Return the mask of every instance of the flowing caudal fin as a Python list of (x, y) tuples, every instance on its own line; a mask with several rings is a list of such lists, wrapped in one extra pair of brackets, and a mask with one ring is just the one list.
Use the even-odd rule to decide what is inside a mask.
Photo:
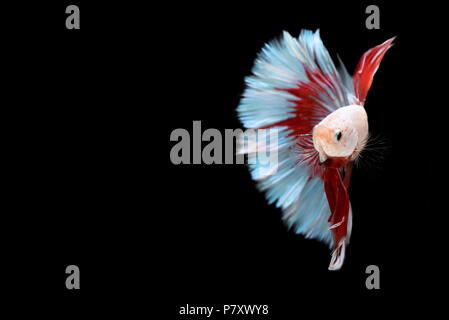
[(367, 94), (370, 88), (375, 74), (383, 57), (386, 52), (391, 46), (395, 38), (395, 36), (381, 44), (367, 51), (361, 58), (357, 66), (353, 76), (354, 87), (356, 96), (363, 105)]

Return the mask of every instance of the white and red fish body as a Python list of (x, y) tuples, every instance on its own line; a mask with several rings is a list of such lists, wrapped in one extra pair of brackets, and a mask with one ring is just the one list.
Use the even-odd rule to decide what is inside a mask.
[[(304, 234), (307, 238), (315, 238), (328, 244), (333, 250), (329, 270), (338, 270), (343, 264), (345, 247), (348, 243), (352, 226), (352, 212), (347, 191), (353, 162), (364, 148), (368, 138), (368, 117), (363, 105), (374, 75), (385, 53), (391, 45), (394, 38), (388, 40), (382, 44), (367, 51), (360, 60), (352, 77), (348, 73), (342, 64), (338, 70), (335, 66), (320, 38), (319, 33), (303, 30), (297, 40), (285, 31), (281, 40), (268, 43), (262, 50), (255, 62), (251, 75), (245, 79), (247, 86), (238, 109), (239, 118), (246, 128), (261, 129), (278, 128), (278, 142), (271, 142), (270, 150), (277, 150), (278, 160), (269, 171), (274, 173), (270, 175), (261, 174), (257, 164), (251, 164), (252, 177), (258, 182), (258, 187), (265, 192), (269, 203), (273, 203), (282, 208), (284, 221), (298, 233)], [(254, 150), (258, 150), (256, 146), (245, 150)]]

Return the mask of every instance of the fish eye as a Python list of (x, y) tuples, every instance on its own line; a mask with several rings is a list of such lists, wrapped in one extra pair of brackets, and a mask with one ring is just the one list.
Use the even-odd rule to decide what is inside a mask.
[(340, 130), (339, 130), (335, 133), (335, 137), (338, 142), (341, 138), (342, 136), (342, 134)]

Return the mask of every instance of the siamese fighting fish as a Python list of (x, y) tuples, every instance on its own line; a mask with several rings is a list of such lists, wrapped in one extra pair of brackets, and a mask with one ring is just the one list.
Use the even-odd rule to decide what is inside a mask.
[(353, 165), (366, 145), (369, 136), (367, 115), (364, 104), (375, 74), (386, 52), (392, 45), (393, 37), (363, 54), (352, 76), (348, 72), (340, 60), (338, 69), (334, 64), (317, 31), (302, 30), (297, 39), (285, 31), (281, 38), (266, 44), (256, 58), (251, 75), (245, 78), (246, 87), (237, 110), (239, 119), (247, 129), (277, 130), (277, 141), (261, 141), (253, 140), (244, 144), (240, 143), (240, 153), (247, 154), (268, 150), (277, 152), (277, 159), (268, 170), (262, 170), (260, 162), (249, 163), (251, 174), (258, 188), (265, 193), (267, 201), (282, 209), (284, 223), (297, 233), (324, 242), (332, 250), (329, 270), (341, 269), (345, 255), (345, 248), (349, 241), (352, 227), (352, 210), (347, 190)]

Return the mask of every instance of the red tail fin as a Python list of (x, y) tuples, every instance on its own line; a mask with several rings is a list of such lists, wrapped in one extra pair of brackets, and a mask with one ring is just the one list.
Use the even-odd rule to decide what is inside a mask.
[(378, 68), (381, 61), (385, 53), (391, 45), (395, 38), (394, 37), (371, 49), (364, 53), (359, 62), (354, 73), (353, 78), (354, 87), (356, 96), (362, 104), (365, 100), (373, 80), (373, 77)]

